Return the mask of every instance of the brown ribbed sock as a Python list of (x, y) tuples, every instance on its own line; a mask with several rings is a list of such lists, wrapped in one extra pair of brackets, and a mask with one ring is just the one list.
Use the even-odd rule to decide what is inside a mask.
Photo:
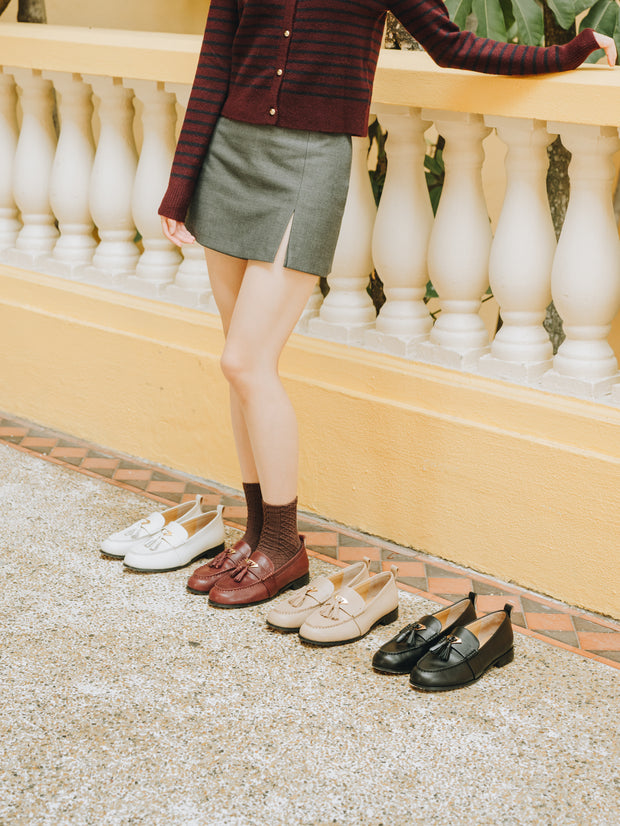
[(242, 538), (254, 551), (257, 547), (260, 537), (263, 524), (263, 504), (260, 483), (243, 483), (243, 488), (247, 505), (247, 516), (246, 529)]
[(271, 559), (277, 570), (299, 551), (301, 543), (297, 527), (297, 498), (291, 502), (285, 505), (271, 505), (263, 502), (263, 526), (259, 543), (256, 550), (261, 552)]

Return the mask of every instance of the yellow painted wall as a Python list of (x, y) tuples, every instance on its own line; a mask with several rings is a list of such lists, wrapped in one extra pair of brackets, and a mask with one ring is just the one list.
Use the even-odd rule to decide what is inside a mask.
[[(620, 410), (300, 336), (293, 336), (281, 360), (284, 380), (298, 414), (301, 434), (300, 501), (301, 508), (592, 610), (620, 618), (620, 583), (611, 575), (620, 534)], [(241, 484), (228, 417), (227, 389), (218, 367), (222, 338), (216, 316), (0, 266), (0, 408), (112, 448), (239, 488)]]
[[(127, 29), (132, 30), (201, 34), (204, 30), (209, 4), (208, 0), (150, 0), (146, 2), (127, 2), (127, 0), (109, 0), (103, 3), (92, 0), (46, 0), (48, 23), (54, 25), (64, 25)], [(17, 18), (17, 0), (13, 0), (0, 19), (4, 22), (15, 22)]]

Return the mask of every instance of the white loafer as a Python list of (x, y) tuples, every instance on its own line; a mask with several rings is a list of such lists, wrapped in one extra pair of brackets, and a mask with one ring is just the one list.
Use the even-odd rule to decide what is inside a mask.
[(216, 510), (188, 520), (172, 522), (158, 533), (138, 546), (134, 546), (125, 556), (123, 565), (133, 570), (144, 572), (160, 572), (173, 570), (184, 567), (199, 558), (212, 557), (225, 549), (225, 535), (222, 514), (224, 506), (220, 505)]
[(184, 521), (195, 517), (205, 512), (202, 506), (202, 497), (198, 494), (193, 501), (189, 501), (160, 512), (155, 512), (124, 529), (115, 533), (103, 540), (100, 547), (102, 552), (111, 557), (122, 559), (130, 549), (141, 544), (162, 530), (170, 523)]
[(351, 587), (369, 578), (370, 574), (368, 566), (370, 560), (366, 557), (364, 560), (353, 564), (329, 576), (323, 575), (316, 578), (308, 585), (294, 591), (288, 596), (274, 604), (267, 616), (266, 621), (269, 626), (281, 631), (297, 631), (309, 616), (334, 595), (340, 589), (346, 586)]
[(391, 571), (385, 571), (370, 578), (353, 587), (343, 587), (320, 608), (313, 612), (300, 628), (299, 633), (301, 640), (319, 646), (329, 646), (356, 641), (362, 638), (377, 624), (387, 625), (398, 618), (399, 597), (395, 577), (398, 568), (393, 565)]

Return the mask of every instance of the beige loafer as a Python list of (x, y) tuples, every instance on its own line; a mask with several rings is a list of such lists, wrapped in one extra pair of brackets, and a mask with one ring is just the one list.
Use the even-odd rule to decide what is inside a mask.
[(369, 578), (369, 557), (364, 560), (353, 564), (328, 576), (323, 575), (316, 578), (308, 585), (294, 591), (288, 596), (274, 604), (267, 616), (266, 621), (269, 626), (275, 629), (287, 632), (298, 631), (306, 619), (343, 587), (352, 587)]
[(321, 607), (314, 611), (302, 625), (299, 632), (300, 640), (319, 646), (329, 646), (356, 641), (362, 638), (377, 624), (387, 625), (397, 620), (398, 614), (399, 597), (395, 577), (398, 569), (393, 565), (391, 570), (376, 575), (352, 587), (343, 587)]

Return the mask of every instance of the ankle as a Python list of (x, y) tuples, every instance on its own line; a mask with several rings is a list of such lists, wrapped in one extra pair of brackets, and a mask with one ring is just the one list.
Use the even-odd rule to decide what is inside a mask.
[(247, 483), (243, 482), (243, 488), (246, 500), (247, 512), (246, 529), (242, 538), (253, 550), (257, 549), (263, 525), (263, 504), (260, 483)]
[(297, 526), (297, 497), (291, 502), (284, 505), (272, 505), (263, 501), (263, 527), (257, 549), (270, 558), (277, 569), (297, 553), (302, 545)]

